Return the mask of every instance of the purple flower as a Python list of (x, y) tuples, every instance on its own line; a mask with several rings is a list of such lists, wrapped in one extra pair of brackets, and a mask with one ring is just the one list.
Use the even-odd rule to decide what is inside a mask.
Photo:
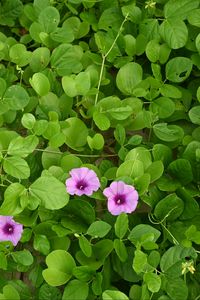
[(12, 216), (0, 216), (0, 241), (11, 241), (14, 246), (16, 246), (20, 239), (23, 231), (23, 225), (20, 224), (14, 221)]
[(110, 187), (104, 189), (103, 194), (107, 197), (108, 201), (107, 203), (108, 209), (109, 212), (113, 215), (118, 215), (122, 213), (131, 213), (135, 210), (138, 203), (138, 193), (133, 186), (125, 184), (124, 182), (120, 181), (116, 181), (111, 183)]
[(91, 170), (86, 167), (80, 167), (82, 168), (77, 168), (73, 169), (69, 172), (71, 176), (71, 177), (66, 180), (66, 188), (68, 193), (72, 195), (74, 195), (74, 194), (79, 196), (84, 195), (90, 196), (94, 193), (93, 192), (98, 190), (100, 186), (100, 183), (98, 178), (96, 174), (93, 170)]

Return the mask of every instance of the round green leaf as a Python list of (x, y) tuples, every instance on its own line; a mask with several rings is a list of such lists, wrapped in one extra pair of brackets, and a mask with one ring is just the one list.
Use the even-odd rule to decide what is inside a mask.
[(67, 204), (69, 200), (69, 196), (66, 191), (65, 185), (59, 181), (59, 180), (52, 176), (43, 176), (39, 178), (30, 186), (29, 191), (30, 189), (30, 194), (37, 198), (40, 201), (41, 205), (48, 209), (53, 210), (59, 209), (63, 207)]
[(200, 5), (198, 0), (179, 0), (173, 1), (175, 0), (170, 0), (165, 4), (164, 8), (164, 12), (165, 18), (169, 19), (170, 18), (174, 18), (174, 20), (183, 20), (187, 18), (189, 13)]
[(200, 106), (196, 106), (192, 107), (189, 111), (189, 117), (192, 123), (199, 125), (200, 125)]
[(159, 291), (161, 286), (161, 280), (160, 276), (154, 273), (148, 272), (146, 273), (145, 273), (143, 278), (147, 285), (149, 290), (153, 293), (155, 293)]
[(116, 82), (117, 86), (121, 92), (125, 95), (134, 95), (134, 90), (138, 83), (139, 84), (142, 80), (142, 76), (143, 72), (142, 68), (139, 64), (132, 62), (130, 63), (129, 63), (120, 68), (116, 78)]
[(154, 214), (155, 216), (158, 220), (162, 220), (166, 218), (170, 221), (172, 221), (178, 218), (182, 213), (184, 208), (184, 204), (182, 200), (174, 193), (167, 196), (160, 201), (159, 201), (154, 210)]
[(30, 169), (26, 161), (23, 159), (17, 156), (10, 156), (12, 157), (8, 157), (4, 158), (3, 163), (3, 167), (5, 172), (10, 175), (16, 178), (21, 179), (27, 179), (30, 175)]
[(164, 97), (159, 97), (150, 104), (150, 111), (151, 109), (153, 113), (157, 113), (159, 118), (163, 119), (166, 118), (167, 118), (173, 114), (175, 110), (175, 104), (170, 98)]
[(192, 66), (193, 66), (192, 62), (189, 58), (183, 57), (177, 57), (168, 61), (168, 62), (166, 65), (166, 78), (171, 81), (174, 82), (181, 82), (188, 78), (192, 70)]
[(123, 293), (119, 291), (111, 290), (105, 290), (102, 295), (102, 299), (105, 300), (129, 300), (127, 296)]
[(178, 49), (184, 46), (185, 46), (186, 43), (188, 38), (188, 31), (187, 27), (183, 21), (182, 20), (176, 19), (176, 21), (169, 19), (168, 19), (164, 21), (163, 22), (160, 27), (160, 33), (162, 37), (166, 42), (171, 49)]
[(50, 84), (48, 78), (42, 73), (35, 73), (30, 80), (29, 79), (31, 85), (36, 92), (39, 96), (43, 96), (47, 94), (49, 94), (48, 93), (50, 89)]
[(73, 269), (76, 266), (73, 258), (69, 253), (64, 250), (58, 250), (51, 252), (46, 258), (46, 263), (48, 267), (47, 269), (43, 270), (42, 274), (45, 280), (49, 285), (54, 286), (58, 286), (64, 284), (71, 278)]
[(132, 177), (130, 178), (135, 178), (143, 175), (144, 173), (144, 166), (142, 162), (142, 161), (135, 159), (136, 160), (131, 159), (129, 160), (127, 160), (121, 164), (117, 170), (116, 176), (118, 177), (127, 176)]
[(111, 225), (103, 221), (97, 221), (93, 222), (90, 226), (87, 231), (87, 234), (93, 237), (101, 237), (101, 238), (105, 236), (111, 229)]
[(25, 113), (22, 118), (21, 121), (22, 125), (26, 128), (29, 129), (33, 129), (34, 123), (35, 125), (36, 120), (33, 114), (29, 113)]
[(20, 110), (26, 106), (28, 104), (29, 100), (29, 96), (25, 89), (22, 87), (18, 85), (11, 85), (6, 91), (3, 98), (8, 105), (10, 109), (15, 110)]
[(86, 144), (87, 140), (88, 132), (88, 130), (84, 122), (81, 120), (75, 117), (71, 117), (73, 118), (68, 118), (65, 122), (66, 125), (64, 129), (63, 130), (64, 135), (65, 133), (66, 139), (66, 144), (71, 148), (77, 150)]
[(84, 300), (88, 299), (89, 288), (87, 283), (80, 281), (76, 279), (75, 279), (71, 281), (70, 281), (65, 288), (63, 295), (62, 300), (76, 300), (74, 299)]
[(42, 10), (38, 18), (39, 23), (43, 26), (43, 31), (47, 33), (53, 32), (57, 27), (59, 23), (60, 19), (59, 11), (54, 7), (53, 6), (49, 6)]
[(39, 72), (46, 68), (49, 63), (50, 59), (50, 50), (48, 48), (44, 47), (40, 47), (38, 48), (37, 48), (33, 51), (32, 56), (30, 60), (30, 66), (34, 73), (35, 72)]
[(168, 142), (172, 142), (177, 140), (181, 140), (183, 138), (184, 134), (183, 129), (180, 127), (176, 125), (167, 125), (167, 123), (158, 123), (160, 124), (156, 124), (153, 126), (153, 130), (156, 136), (161, 140)]

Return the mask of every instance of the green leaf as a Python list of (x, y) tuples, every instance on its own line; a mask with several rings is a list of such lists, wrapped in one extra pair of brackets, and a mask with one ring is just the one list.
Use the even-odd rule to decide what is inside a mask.
[(34, 150), (39, 142), (38, 138), (37, 137), (33, 135), (30, 135), (24, 138), (20, 136), (12, 140), (8, 148), (8, 154), (10, 155), (14, 155), (18, 156), (25, 157), (32, 153), (33, 153)]
[(153, 162), (147, 169), (146, 171), (149, 175), (150, 173), (151, 178), (151, 182), (153, 182), (160, 178), (162, 175), (164, 171), (164, 167), (162, 161), (158, 161), (160, 160)]
[(119, 239), (115, 239), (114, 242), (114, 248), (116, 252), (117, 255), (122, 262), (125, 262), (127, 260), (128, 256), (126, 248), (126, 246), (125, 246), (123, 241)]
[(146, 254), (140, 250), (138, 249), (136, 250), (135, 251), (135, 255), (133, 261), (133, 267), (134, 271), (138, 274), (142, 272), (144, 272), (144, 270), (147, 264), (147, 254)]
[(101, 133), (96, 133), (92, 138), (89, 136), (87, 137), (87, 141), (89, 146), (93, 151), (93, 149), (100, 150), (104, 147), (104, 139), (103, 135), (99, 134)]
[(200, 27), (200, 9), (195, 9), (192, 11), (187, 15), (188, 21), (191, 25), (198, 27)]
[(21, 120), (22, 125), (26, 128), (29, 129), (33, 129), (34, 125), (36, 121), (36, 120), (33, 114), (29, 113), (25, 113), (24, 115), (23, 113), (23, 116)]
[(178, 300), (187, 300), (188, 298), (188, 288), (186, 284), (182, 278), (172, 278), (168, 277), (167, 280), (165, 289), (167, 293), (170, 297), (171, 299)]
[(29, 64), (34, 73), (35, 72), (39, 72), (46, 68), (49, 63), (50, 59), (50, 50), (48, 48), (44, 47), (37, 47), (32, 53), (32, 55)]
[(69, 75), (73, 72), (73, 73), (77, 73), (81, 71), (83, 66), (82, 65), (81, 60), (83, 53), (83, 51), (81, 47), (77, 45), (73, 46), (70, 44), (61, 44), (53, 50), (51, 58), (51, 65), (56, 71), (58, 75), (62, 76)]
[(45, 283), (40, 287), (38, 295), (39, 296), (39, 300), (46, 300), (48, 298), (50, 300), (61, 299), (61, 293), (58, 288), (53, 287), (48, 285), (48, 284)]
[(182, 213), (184, 208), (184, 204), (182, 200), (174, 193), (167, 196), (161, 200), (159, 201), (154, 210), (154, 214), (157, 219), (162, 221), (163, 219), (167, 219), (170, 221), (177, 219)]
[(41, 203), (40, 205), (48, 209), (53, 210), (59, 209), (63, 207), (67, 204), (69, 200), (69, 196), (66, 191), (65, 185), (55, 178), (56, 177), (50, 176), (43, 176), (39, 178), (29, 187), (30, 194), (37, 198), (40, 202)]
[(50, 85), (49, 80), (43, 73), (35, 73), (29, 81), (31, 85), (38, 95), (41, 96), (47, 95), (50, 89)]
[(137, 242), (141, 240), (142, 237), (147, 235), (148, 234), (153, 234), (154, 237), (153, 240), (155, 243), (157, 239), (158, 239), (161, 233), (158, 230), (151, 226), (147, 224), (140, 224), (136, 226), (131, 230), (131, 231), (128, 237), (129, 240), (135, 244), (137, 244)]
[(33, 246), (36, 251), (38, 251), (43, 254), (46, 255), (49, 253), (50, 249), (50, 245), (49, 241), (45, 235), (36, 234), (34, 237), (34, 239)]
[(124, 239), (123, 238), (125, 235), (128, 229), (128, 218), (127, 214), (123, 213), (121, 214), (117, 217), (114, 227), (115, 228), (115, 232), (116, 236), (120, 239)]
[(186, 43), (188, 38), (188, 31), (187, 27), (183, 21), (178, 19), (177, 19), (175, 23), (174, 20), (168, 19), (164, 21), (163, 22), (160, 27), (160, 33), (162, 37), (166, 42), (171, 49), (178, 49), (184, 46), (185, 46)]
[(192, 123), (199, 125), (200, 125), (200, 106), (196, 106), (192, 107), (189, 111), (189, 117)]
[(8, 157), (4, 158), (3, 163), (3, 167), (5, 172), (14, 177), (20, 179), (25, 179), (29, 177), (30, 175), (30, 169), (26, 161), (23, 159), (17, 156), (10, 156), (12, 157)]
[(74, 299), (86, 300), (88, 296), (89, 290), (88, 284), (84, 282), (75, 279), (71, 281), (70, 281), (65, 288), (64, 291), (63, 295), (62, 300), (76, 300)]
[(163, 84), (159, 89), (161, 94), (165, 97), (176, 98), (181, 98), (182, 94), (180, 90), (176, 87), (172, 85), (168, 84)]
[(182, 263), (185, 258), (190, 257), (194, 259), (198, 256), (193, 248), (185, 248), (179, 245), (177, 245), (170, 248), (165, 252), (161, 258), (160, 265), (161, 271), (168, 275), (168, 276), (172, 276), (175, 280), (175, 278), (181, 276), (182, 268)]
[(79, 235), (78, 241), (79, 239), (79, 244), (80, 248), (84, 254), (85, 256), (90, 257), (92, 254), (92, 248), (90, 243), (86, 237), (82, 235), (80, 237)]
[(20, 201), (20, 197), (24, 194), (26, 190), (24, 186), (19, 183), (15, 182), (15, 183), (10, 184), (5, 191), (4, 196), (4, 200), (2, 204), (0, 209), (0, 213), (4, 215), (12, 215), (14, 216), (19, 214), (23, 209), (21, 206)]
[(181, 187), (177, 189), (177, 194), (184, 202), (184, 208), (183, 212), (180, 217), (181, 220), (185, 220), (190, 219), (197, 215), (199, 210), (199, 205), (198, 203), (184, 187)]
[(0, 17), (0, 23), (1, 25), (14, 26), (14, 22), (17, 17), (21, 14), (23, 10), (23, 6), (21, 1), (19, 0), (6, 0), (1, 4)]
[(60, 165), (64, 172), (68, 172), (72, 169), (74, 168), (78, 168), (81, 167), (82, 163), (81, 159), (78, 157), (72, 154), (65, 154), (67, 155), (63, 155), (60, 161)]
[(128, 153), (125, 159), (125, 161), (132, 160), (138, 160), (142, 162), (145, 170), (147, 169), (152, 162), (151, 154), (150, 153), (149, 149), (148, 149), (144, 147), (137, 147), (135, 148), (134, 148), (130, 151)]
[(92, 278), (93, 280), (93, 278), (95, 274), (95, 270), (92, 268), (88, 266), (78, 266), (73, 269), (73, 274), (78, 280), (86, 282), (90, 281)]
[(165, 166), (169, 164), (172, 160), (172, 151), (168, 146), (161, 144), (156, 144), (153, 146), (152, 153), (153, 157), (155, 161), (161, 160)]
[(65, 122), (65, 128), (63, 128), (63, 133), (65, 134), (66, 138), (66, 144), (71, 148), (77, 150), (86, 144), (87, 140), (88, 132), (88, 130), (85, 124), (82, 120), (75, 117), (71, 117), (73, 118), (68, 118)]
[(106, 115), (102, 113), (96, 112), (94, 112), (93, 117), (94, 122), (97, 127), (101, 130), (104, 131), (108, 129), (109, 129), (110, 125), (110, 121)]
[(52, 252), (46, 257), (46, 263), (48, 267), (47, 269), (43, 270), (42, 274), (45, 280), (49, 285), (53, 286), (57, 286), (62, 285), (69, 281), (72, 275), (73, 268), (76, 266), (75, 262), (73, 258), (69, 253), (64, 250), (56, 250)]
[(93, 237), (101, 237), (101, 238), (107, 235), (108, 233), (111, 229), (111, 225), (103, 221), (96, 221), (94, 222), (90, 225), (90, 226), (87, 231), (87, 234)]
[(59, 23), (60, 19), (59, 11), (54, 7), (50, 6), (47, 7), (41, 11), (40, 15), (39, 13), (38, 21), (42, 26), (44, 30), (43, 31), (47, 33), (53, 32), (57, 27)]
[(145, 273), (143, 278), (147, 285), (149, 290), (153, 293), (155, 293), (159, 291), (161, 286), (161, 280), (160, 276), (154, 273), (148, 272), (146, 273)]
[(7, 104), (9, 108), (9, 109), (16, 110), (20, 110), (24, 108), (29, 102), (29, 96), (25, 89), (22, 87), (18, 85), (11, 85), (6, 91), (3, 97), (4, 100)]
[(135, 178), (143, 175), (144, 173), (144, 168), (143, 164), (140, 160), (136, 160), (130, 159), (122, 163), (117, 170), (116, 176), (119, 177), (128, 176), (132, 178)]
[(22, 264), (24, 266), (28, 266), (32, 265), (33, 261), (34, 261), (33, 258), (32, 254), (27, 249), (23, 249), (25, 250), (13, 252), (11, 253), (12, 257), (16, 263)]
[(134, 95), (134, 90), (138, 83), (139, 84), (142, 80), (142, 75), (143, 73), (142, 68), (139, 64), (131, 62), (132, 63), (129, 63), (120, 68), (119, 72), (117, 73), (116, 82), (118, 89), (125, 95)]
[(119, 291), (111, 290), (105, 290), (102, 295), (102, 299), (105, 300), (128, 300), (128, 297), (123, 293)]
[(160, 119), (164, 119), (169, 117), (174, 113), (175, 109), (175, 104), (170, 98), (164, 97), (159, 97), (150, 104), (150, 110), (152, 110), (152, 112), (158, 114), (158, 116)]
[(3, 295), (4, 295), (6, 300), (11, 299), (20, 300), (20, 295), (15, 287), (14, 288), (11, 284), (7, 284), (7, 285), (3, 287)]
[(180, 140), (183, 138), (184, 134), (183, 129), (180, 127), (176, 125), (167, 125), (167, 123), (158, 123), (160, 124), (156, 124), (153, 126), (153, 130), (155, 134), (160, 140), (168, 142), (172, 142), (175, 141)]
[(0, 252), (0, 269), (7, 270), (7, 258), (4, 252)]
[(168, 61), (166, 65), (166, 78), (171, 81), (174, 82), (182, 82), (189, 77), (190, 74), (192, 70), (192, 66), (193, 66), (192, 62), (189, 58), (183, 57), (175, 57)]
[(198, 0), (170, 0), (165, 4), (164, 9), (164, 14), (165, 18), (169, 19), (170, 18), (174, 18), (174, 20), (176, 19), (183, 20), (187, 18), (189, 13), (200, 5)]
[(172, 161), (168, 167), (170, 174), (179, 180), (180, 180), (181, 184), (186, 185), (193, 180), (193, 176), (192, 169), (190, 162), (188, 160), (181, 158), (174, 161)]

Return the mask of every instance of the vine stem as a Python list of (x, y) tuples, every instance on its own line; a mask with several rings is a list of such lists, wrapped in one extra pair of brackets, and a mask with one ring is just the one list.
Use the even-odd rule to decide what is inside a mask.
[[(117, 154), (113, 154), (97, 155), (99, 154), (94, 155), (86, 154), (71, 153), (69, 154), (75, 155), (79, 157), (90, 157), (99, 158), (104, 157), (102, 158), (110, 157), (114, 157), (118, 156)], [(35, 151), (44, 152), (49, 153), (62, 155), (63, 153), (58, 151), (54, 151), (43, 149), (36, 148)]]
[(102, 80), (103, 74), (105, 63), (105, 61), (107, 57), (110, 53), (115, 45), (123, 29), (123, 27), (128, 18), (128, 14), (127, 14), (124, 19), (115, 38), (111, 46), (107, 52), (105, 53), (107, 54), (102, 54), (102, 61), (100, 73), (97, 89), (97, 92), (95, 98), (95, 107), (98, 101), (99, 94), (101, 82)]

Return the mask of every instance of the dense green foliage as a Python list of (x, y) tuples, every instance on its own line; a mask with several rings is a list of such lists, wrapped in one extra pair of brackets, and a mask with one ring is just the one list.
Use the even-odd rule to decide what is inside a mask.
[[(2, 0), (0, 6), (0, 215), (14, 216), (15, 220), (25, 226), (20, 243), (15, 247), (9, 242), (0, 242), (0, 299), (5, 300), (91, 300), (95, 299), (110, 300), (200, 300), (200, 265), (198, 256), (200, 248), (200, 211), (198, 201), (200, 192), (200, 0), (194, 0), (84, 0)], [(137, 189), (140, 197), (138, 207), (134, 213), (114, 216), (109, 213), (102, 190), (114, 180), (121, 180)], [(91, 196), (70, 196), (66, 190), (65, 183), (71, 169), (85, 166), (95, 171), (101, 181), (101, 188)]]

